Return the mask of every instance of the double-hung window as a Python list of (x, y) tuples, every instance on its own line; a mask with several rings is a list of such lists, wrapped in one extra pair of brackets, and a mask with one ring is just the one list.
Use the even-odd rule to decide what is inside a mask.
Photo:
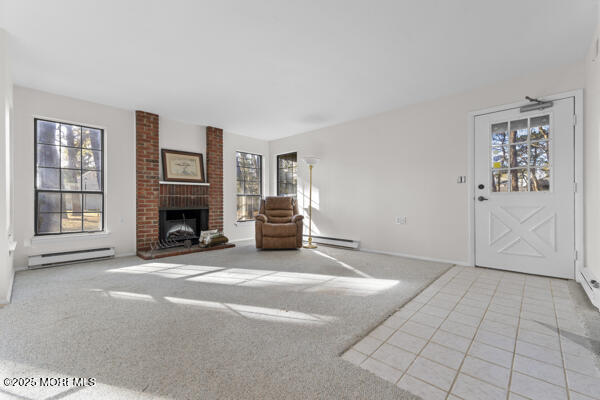
[(35, 119), (35, 234), (39, 235), (102, 231), (104, 227), (104, 187), (103, 183), (104, 131), (100, 129), (79, 125), (39, 119)]
[(290, 196), (296, 198), (297, 194), (297, 153), (292, 153), (277, 155), (277, 190), (278, 196)]
[(262, 156), (260, 155), (242, 152), (236, 152), (236, 158), (237, 180), (237, 221), (244, 221), (253, 220), (258, 213), (262, 194)]

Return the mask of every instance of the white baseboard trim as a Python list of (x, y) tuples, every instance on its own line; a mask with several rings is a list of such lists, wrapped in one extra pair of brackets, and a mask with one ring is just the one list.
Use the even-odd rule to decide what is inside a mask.
[[(116, 254), (111, 258), (122, 258), (127, 257), (134, 256), (138, 255), (134, 252), (125, 252), (127, 253), (122, 253)], [(18, 266), (20, 267), (15, 267), (15, 272), (19, 271), (23, 271), (32, 270), (26, 266)], [(71, 265), (86, 262), (85, 260), (80, 262), (68, 263)]]
[(5, 305), (10, 303), (11, 301), (12, 294), (14, 282), (15, 271), (16, 270), (12, 269), (8, 288), (8, 292), (6, 298), (0, 300), (0, 305)]
[[(360, 241), (352, 239), (341, 238), (337, 237), (328, 237), (313, 235), (312, 238), (312, 242), (315, 243), (340, 247), (344, 248), (355, 249), (356, 251), (360, 246)], [(303, 241), (306, 242), (308, 241), (308, 235), (303, 235)]]
[(584, 268), (579, 271), (578, 280), (592, 304), (600, 311), (600, 288), (594, 287), (591, 282), (593, 280), (600, 282), (594, 275), (589, 268)]
[(427, 261), (435, 262), (452, 264), (462, 266), (474, 266), (465, 261), (460, 261), (434, 258), (430, 257), (419, 256), (411, 254), (392, 252), (371, 249), (361, 248), (358, 250), (365, 252), (379, 254), (389, 255), (402, 257), (420, 260)]

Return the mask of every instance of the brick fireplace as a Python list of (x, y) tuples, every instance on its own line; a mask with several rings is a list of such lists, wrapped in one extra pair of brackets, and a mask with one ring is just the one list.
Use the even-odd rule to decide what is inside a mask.
[(169, 240), (167, 233), (169, 222), (173, 220), (178, 221), (188, 219), (190, 227), (194, 230), (194, 236), (199, 236), (200, 231), (209, 229), (208, 220), (209, 214), (208, 210), (209, 200), (209, 192), (208, 187), (203, 186), (180, 184), (160, 184), (159, 193), (159, 240)]
[(207, 152), (206, 156), (207, 160), (207, 178), (210, 185), (208, 190), (209, 194), (208, 198), (209, 214), (209, 229), (223, 229), (223, 130), (218, 128), (208, 127), (206, 129), (207, 141)]
[[(137, 194), (136, 209), (136, 248), (138, 253), (148, 251), (159, 239), (161, 216), (163, 221), (167, 211), (171, 213), (176, 210), (190, 214), (200, 215), (199, 212), (208, 210), (208, 228), (223, 230), (223, 133), (222, 129), (211, 127), (206, 128), (206, 142), (207, 178), (209, 186), (192, 185), (183, 183), (179, 184), (171, 182), (167, 184), (160, 184), (159, 161), (160, 154), (159, 141), (159, 115), (141, 111), (136, 111), (136, 190)], [(176, 254), (182, 250), (176, 250), (172, 253)]]

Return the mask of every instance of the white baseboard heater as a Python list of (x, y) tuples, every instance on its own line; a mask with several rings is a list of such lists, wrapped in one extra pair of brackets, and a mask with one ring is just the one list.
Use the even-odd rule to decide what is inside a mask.
[[(320, 236), (316, 236), (312, 235), (312, 242), (327, 245), (349, 248), (354, 249), (359, 249), (360, 242), (356, 240), (336, 238)], [(308, 235), (303, 235), (305, 243), (308, 239)]]
[(593, 305), (600, 310), (600, 281), (597, 280), (592, 273), (588, 268), (583, 268), (580, 272), (581, 284)]
[(95, 249), (91, 249), (65, 252), (51, 253), (33, 256), (30, 256), (28, 260), (28, 266), (30, 269), (39, 268), (71, 263), (101, 259), (114, 257), (115, 253), (114, 248), (97, 248)]

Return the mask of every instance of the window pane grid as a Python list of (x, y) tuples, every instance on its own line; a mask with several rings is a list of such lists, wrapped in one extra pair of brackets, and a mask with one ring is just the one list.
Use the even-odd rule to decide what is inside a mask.
[(262, 156), (250, 153), (236, 152), (236, 164), (237, 176), (236, 180), (237, 194), (237, 220), (242, 221), (253, 220), (258, 213), (260, 202), (262, 195)]
[(104, 227), (103, 210), (104, 206), (103, 185), (103, 130), (51, 121), (35, 119), (35, 167), (37, 171), (35, 179), (35, 212), (36, 220), (35, 229), (36, 235), (102, 231)]
[(550, 191), (550, 115), (535, 117), (493, 124), (491, 128), (491, 156), (492, 192), (509, 192)]
[(279, 196), (290, 196), (295, 198), (297, 195), (297, 153), (289, 153), (277, 156), (277, 192)]

